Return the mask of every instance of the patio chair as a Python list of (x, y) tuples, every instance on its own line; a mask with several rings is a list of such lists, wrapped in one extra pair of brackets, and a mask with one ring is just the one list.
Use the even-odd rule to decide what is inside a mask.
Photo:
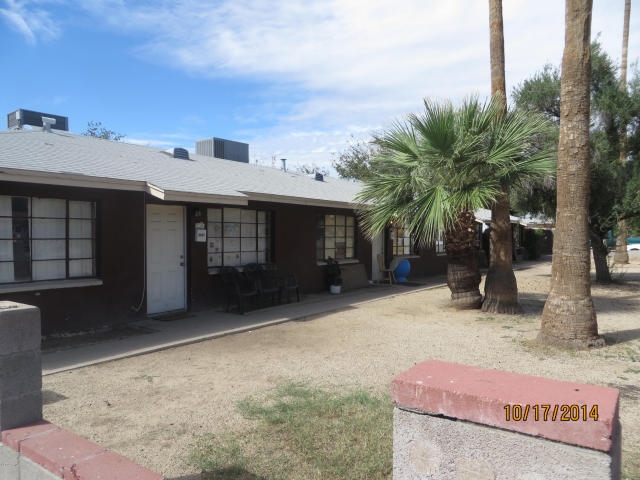
[(253, 263), (245, 265), (243, 269), (246, 276), (254, 281), (258, 291), (260, 304), (262, 306), (266, 305), (265, 304), (268, 297), (272, 305), (278, 304), (281, 302), (282, 294), (282, 281), (279, 275), (271, 270), (266, 269), (263, 265)]
[(229, 312), (232, 301), (236, 299), (241, 313), (244, 314), (247, 308), (247, 301), (252, 298), (259, 298), (259, 291), (255, 282), (249, 277), (240, 273), (235, 267), (221, 267), (220, 274), (225, 290), (225, 295), (226, 311)]
[(283, 276), (284, 281), (282, 286), (282, 290), (285, 295), (286, 301), (289, 304), (291, 300), (291, 295), (295, 292), (297, 302), (300, 302), (300, 287), (294, 274), (288, 274)]
[(391, 284), (395, 282), (395, 276), (392, 268), (385, 268), (384, 264), (383, 255), (378, 253), (377, 258), (377, 259), (379, 270), (383, 275), (386, 274), (386, 275), (390, 285)]
[(260, 264), (266, 278), (272, 277), (279, 286), (280, 290), (279, 302), (285, 300), (287, 304), (291, 302), (292, 294), (295, 293), (295, 297), (298, 302), (300, 301), (301, 293), (301, 288), (295, 275), (290, 273), (282, 273), (275, 263)]

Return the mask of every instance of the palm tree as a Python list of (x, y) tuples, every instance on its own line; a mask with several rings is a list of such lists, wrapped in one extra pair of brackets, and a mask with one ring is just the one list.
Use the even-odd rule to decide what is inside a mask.
[(367, 179), (360, 195), (362, 228), (371, 237), (378, 235), (393, 221), (406, 226), (421, 244), (432, 244), (440, 231), (444, 231), (446, 240), (445, 249), (448, 260), (448, 284), (452, 294), (452, 305), (458, 308), (478, 308), (482, 300), (479, 290), (480, 276), (477, 259), (477, 240), (473, 211), (491, 204), (500, 192), (504, 179), (547, 174), (553, 167), (552, 157), (545, 152), (539, 152), (527, 157), (527, 149), (530, 139), (545, 127), (545, 121), (539, 116), (514, 111), (503, 116), (501, 99), (495, 98), (483, 105), (475, 98), (469, 98), (457, 109), (449, 102), (438, 104), (425, 100), (425, 111), (420, 115), (410, 115), (405, 122), (398, 122), (389, 130), (373, 139), (380, 150), (373, 162), (373, 175)]
[(544, 343), (581, 348), (605, 345), (598, 333), (596, 314), (591, 297), (590, 280), (589, 228), (589, 138), (591, 61), (590, 36), (592, 0), (566, 0), (565, 25), (565, 46), (562, 65), (561, 92), (561, 106), (557, 180), (556, 230), (554, 237), (551, 286), (550, 292), (544, 307), (538, 340)]
[[(505, 184), (492, 206), (492, 221), (490, 233), (490, 255), (489, 268), (485, 281), (485, 296), (482, 306), (483, 311), (493, 313), (520, 313), (522, 309), (518, 302), (518, 290), (516, 277), (513, 271), (512, 256), (513, 240), (510, 219), (510, 204), (509, 195), (510, 185)], [(502, 100), (502, 114), (507, 115), (505, 76), (504, 36), (503, 31), (502, 0), (489, 0), (490, 38), (491, 90), (493, 96), (498, 95)]]
[[(626, 93), (627, 89), (627, 66), (628, 48), (630, 9), (631, 0), (625, 0), (623, 28), (622, 56), (620, 70), (620, 89)], [(628, 233), (627, 224), (625, 219), (621, 219), (618, 223), (618, 232), (616, 240), (616, 248), (614, 258), (614, 263), (629, 263), (629, 257), (627, 249), (627, 239)], [(627, 154), (627, 136), (626, 134), (627, 122), (622, 121), (620, 126), (619, 157), (622, 165), (626, 164)]]

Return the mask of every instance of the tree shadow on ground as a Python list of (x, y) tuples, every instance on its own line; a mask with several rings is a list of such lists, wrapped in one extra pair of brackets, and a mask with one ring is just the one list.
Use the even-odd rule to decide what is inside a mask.
[(518, 271), (526, 270), (538, 267), (542, 263), (551, 263), (551, 256), (544, 256), (537, 260), (533, 260), (513, 261), (513, 270), (517, 272)]
[(519, 302), (523, 309), (524, 314), (533, 315), (541, 315), (548, 295), (546, 294), (526, 293), (520, 295)]
[(640, 339), (640, 328), (636, 329), (624, 330), (609, 332), (602, 334), (605, 339), (607, 345), (613, 345), (632, 341)]
[(598, 294), (592, 294), (592, 299), (597, 313), (602, 312), (612, 313), (633, 312), (637, 311), (639, 306), (639, 298), (637, 293), (636, 293), (624, 296), (613, 296)]
[[(630, 312), (637, 311), (638, 307), (638, 294), (621, 297), (611, 297), (599, 295), (593, 297), (594, 303), (596, 310), (596, 314), (601, 313)], [(541, 315), (548, 295), (544, 294), (528, 293), (520, 294), (520, 304), (522, 307), (525, 315)], [(607, 345), (612, 345), (640, 339), (640, 328), (608, 332), (603, 334)]]
[(208, 479), (225, 480), (268, 480), (267, 477), (257, 475), (253, 473), (238, 467), (230, 467), (228, 468), (222, 468), (199, 474), (193, 474), (176, 477), (165, 477), (165, 480), (204, 480)]
[(163, 480), (203, 480), (206, 478), (201, 474), (190, 474), (188, 475), (181, 476), (175, 477), (169, 477), (165, 476)]
[[(636, 312), (640, 304), (637, 292), (632, 294), (620, 297), (611, 295), (592, 294), (592, 298), (596, 310), (596, 314), (601, 313), (632, 312)], [(529, 314), (538, 315), (542, 314), (548, 294), (532, 293), (527, 293), (519, 294), (519, 302), (523, 308), (525, 314)]]
[(608, 382), (607, 386), (618, 389), (620, 392), (620, 396), (626, 399), (634, 401), (640, 399), (640, 388), (636, 385), (610, 383), (609, 383)]

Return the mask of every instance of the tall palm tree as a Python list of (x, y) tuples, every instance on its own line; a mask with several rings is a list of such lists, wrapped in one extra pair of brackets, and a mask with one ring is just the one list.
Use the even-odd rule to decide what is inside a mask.
[[(626, 93), (627, 89), (627, 68), (628, 48), (629, 28), (631, 0), (625, 0), (623, 28), (622, 56), (620, 70), (620, 89)], [(616, 239), (616, 248), (614, 258), (614, 263), (629, 263), (629, 257), (627, 249), (627, 239), (628, 233), (627, 224), (625, 219), (621, 219), (618, 223), (618, 233)], [(627, 123), (622, 120), (620, 128), (619, 154), (620, 162), (625, 165), (627, 157), (627, 132), (626, 134)]]
[(590, 285), (589, 219), (589, 182), (590, 176), (589, 149), (590, 89), (591, 59), (590, 38), (592, 0), (566, 0), (565, 23), (565, 45), (562, 64), (559, 144), (558, 149), (556, 225), (554, 238), (551, 285), (550, 292), (544, 307), (538, 340), (544, 343), (581, 348), (605, 345), (603, 339), (598, 336), (596, 313), (592, 301)]
[(449, 102), (438, 104), (425, 100), (423, 114), (410, 115), (406, 121), (397, 123), (390, 129), (374, 139), (380, 151), (373, 161), (373, 175), (367, 179), (359, 197), (363, 230), (371, 237), (383, 232), (390, 222), (398, 222), (406, 226), (421, 244), (431, 244), (441, 230), (445, 232), (445, 249), (448, 259), (448, 284), (452, 294), (452, 305), (459, 308), (479, 308), (482, 298), (479, 291), (480, 275), (477, 260), (477, 241), (473, 211), (491, 204), (500, 192), (502, 182), (509, 178), (513, 179), (547, 174), (553, 167), (553, 158), (546, 152), (540, 151), (529, 156), (527, 150), (531, 138), (545, 128), (546, 122), (539, 116), (514, 111), (503, 116), (501, 99), (494, 98), (485, 105), (472, 97), (456, 108)]
[[(518, 302), (518, 288), (512, 262), (513, 241), (510, 218), (509, 184), (504, 184), (491, 208), (492, 216), (490, 235), (490, 255), (489, 268), (485, 281), (485, 296), (482, 306), (483, 311), (493, 313), (520, 313), (522, 309)], [(505, 76), (505, 65), (502, 5), (502, 0), (489, 0), (490, 40), (491, 88), (492, 95), (502, 99), (502, 114), (507, 115)]]

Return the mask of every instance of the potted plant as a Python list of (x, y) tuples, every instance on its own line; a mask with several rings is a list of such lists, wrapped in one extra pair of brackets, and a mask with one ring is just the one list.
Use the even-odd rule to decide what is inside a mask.
[(326, 279), (329, 286), (330, 292), (334, 294), (339, 294), (341, 291), (342, 279), (341, 274), (341, 270), (338, 262), (332, 258), (328, 257), (326, 263)]

